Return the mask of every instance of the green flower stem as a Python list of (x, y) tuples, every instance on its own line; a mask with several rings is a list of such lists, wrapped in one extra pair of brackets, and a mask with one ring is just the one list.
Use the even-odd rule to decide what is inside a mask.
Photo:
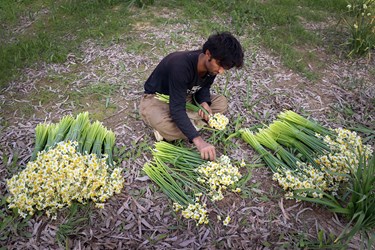
[(184, 192), (182, 188), (173, 178), (166, 170), (166, 166), (162, 161), (156, 160), (155, 162), (147, 164), (142, 168), (148, 176), (161, 188), (166, 195), (174, 201), (180, 204), (185, 206), (190, 203), (192, 203), (192, 199)]
[(46, 148), (47, 150), (53, 146), (54, 142), (58, 129), (58, 125), (56, 124), (50, 124), (48, 127), (48, 136), (47, 141), (45, 146), (45, 150)]
[(101, 124), (98, 120), (88, 127), (90, 128), (87, 129), (86, 138), (82, 141), (84, 141), (82, 148), (82, 152), (91, 152), (92, 147), (98, 132), (101, 128)]
[(298, 158), (297, 158), (289, 152), (287, 151), (279, 144), (273, 139), (269, 130), (261, 129), (263, 130), (259, 130), (259, 131), (255, 136), (259, 143), (268, 148), (272, 150), (283, 159), (283, 160), (290, 169), (294, 170), (298, 168), (297, 164)]
[(296, 139), (292, 137), (282, 134), (274, 135), (276, 134), (272, 133), (274, 137), (275, 140), (281, 144), (287, 147), (296, 149), (299, 153), (303, 155), (304, 158), (316, 168), (320, 169), (319, 165), (317, 164), (316, 163), (314, 158), (315, 152), (304, 144)]
[(35, 158), (36, 160), (37, 153), (43, 150), (44, 149), (47, 142), (48, 132), (48, 128), (49, 124), (45, 123), (40, 123), (42, 124), (38, 124), (35, 130), (36, 137), (35, 141), (35, 145), (34, 150), (31, 157), (31, 161), (33, 161)]
[(196, 167), (204, 163), (205, 161), (201, 159), (200, 155), (196, 152), (187, 149), (182, 147), (175, 146), (169, 143), (161, 141), (162, 142), (159, 142), (155, 143), (155, 151), (154, 149), (152, 153), (153, 153), (154, 157), (157, 157), (166, 162), (176, 165), (180, 165), (187, 166)]
[[(201, 110), (206, 113), (205, 114), (209, 115), (209, 114), (200, 104), (196, 103), (198, 105), (195, 105), (191, 103), (186, 103), (186, 108), (192, 111), (199, 112), (197, 111)], [(156, 93), (155, 98), (166, 103), (169, 103), (169, 95), (162, 94), (158, 93)], [(194, 100), (195, 102), (195, 99)]]
[(176, 168), (170, 168), (172, 172), (172, 174), (171, 175), (175, 177), (185, 185), (183, 186), (189, 187), (189, 189), (195, 189), (200, 191), (198, 192), (207, 193), (207, 188), (202, 185), (197, 181), (198, 175), (187, 174), (184, 172), (186, 175), (180, 173), (180, 170), (182, 169)]
[(299, 130), (291, 124), (287, 122), (283, 121), (276, 121), (269, 125), (269, 129), (275, 134), (278, 135), (282, 133), (283, 134), (296, 138), (307, 145), (308, 146), (315, 152), (319, 154), (324, 154), (330, 150), (328, 146), (320, 139), (314, 136), (307, 135), (307, 134)]
[(108, 156), (108, 163), (111, 167), (112, 166), (114, 165), (113, 156), (113, 150), (115, 143), (115, 135), (113, 131), (111, 130), (110, 129), (106, 135), (104, 143), (104, 151)]
[(333, 134), (331, 131), (322, 126), (318, 123), (308, 119), (290, 110), (282, 112), (278, 115), (279, 119), (294, 123), (299, 125), (305, 128), (307, 128), (311, 130), (324, 136), (327, 135), (332, 136)]
[(88, 112), (85, 112), (78, 114), (76, 118), (73, 122), (67, 135), (65, 139), (65, 140), (78, 141), (81, 133), (83, 129), (87, 127), (90, 123), (88, 115)]
[(58, 129), (56, 133), (52, 147), (59, 142), (64, 140), (74, 120), (75, 119), (71, 116), (70, 115), (63, 117), (61, 120), (58, 124)]
[(240, 130), (241, 136), (242, 138), (260, 154), (262, 158), (266, 163), (268, 167), (270, 167), (273, 172), (278, 172), (278, 169), (288, 169), (288, 167), (280, 160), (267, 151), (257, 140), (255, 136), (250, 130), (245, 128)]

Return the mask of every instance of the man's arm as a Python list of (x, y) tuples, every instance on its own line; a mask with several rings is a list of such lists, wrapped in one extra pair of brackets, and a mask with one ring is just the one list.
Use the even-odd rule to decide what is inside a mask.
[[(191, 81), (190, 72), (181, 72), (182, 66), (177, 64), (173, 64), (169, 81), (170, 105), (169, 105), (172, 118), (176, 124), (179, 129), (183, 132), (188, 139), (194, 143), (201, 155), (202, 159), (211, 160), (215, 160), (216, 156), (215, 147), (212, 145), (204, 141), (188, 117), (186, 111), (186, 105), (187, 87)], [(202, 100), (200, 98), (205, 96), (204, 100), (210, 102), (209, 89), (210, 84), (204, 86), (205, 90), (200, 90), (198, 95), (201, 102), (202, 104)], [(204, 106), (209, 109), (208, 103), (204, 104)]]
[(199, 136), (199, 134), (190, 120), (186, 112), (186, 101), (188, 85), (191, 80), (191, 74), (189, 70), (181, 70), (187, 67), (183, 65), (178, 65), (184, 62), (178, 62), (170, 66), (169, 86), (169, 90), (170, 100), (169, 105), (171, 117), (183, 134), (191, 141), (195, 138)]

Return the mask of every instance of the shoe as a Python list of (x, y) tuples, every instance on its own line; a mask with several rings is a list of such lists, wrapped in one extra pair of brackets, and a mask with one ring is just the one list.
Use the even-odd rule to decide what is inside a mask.
[(157, 130), (154, 130), (154, 134), (156, 141), (162, 141), (164, 139), (161, 135)]

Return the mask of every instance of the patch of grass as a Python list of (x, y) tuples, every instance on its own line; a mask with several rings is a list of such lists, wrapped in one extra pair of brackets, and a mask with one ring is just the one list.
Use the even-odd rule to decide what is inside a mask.
[(1, 147), (2, 151), (3, 151), (3, 155), (1, 156), (1, 160), (2, 164), (6, 169), (7, 173), (5, 176), (5, 177), (9, 177), (15, 174), (20, 171), (20, 167), (17, 163), (19, 158), (19, 153), (16, 151), (12, 152), (14, 153), (8, 152), (6, 151), (8, 150)]
[(123, 147), (121, 148), (115, 147), (114, 152), (115, 160), (116, 162), (120, 162), (120, 160), (123, 160), (136, 159), (141, 156), (142, 153), (150, 150), (150, 145), (149, 145), (147, 140), (143, 140), (138, 142), (134, 141), (131, 142), (131, 146)]
[(287, 235), (289, 241), (285, 247), (287, 247), (283, 249), (290, 249), (293, 245), (295, 248), (302, 249), (346, 249), (348, 246), (344, 244), (340, 243), (335, 243), (334, 241), (336, 237), (334, 234), (326, 232), (325, 230), (321, 230), (317, 233), (316, 237), (314, 236), (308, 235), (302, 232), (297, 233), (293, 234)]
[[(59, 1), (50, 1), (42, 5), (39, 1), (25, 1), (14, 3), (14, 1), (4, 1), (0, 7), (1, 11), (6, 14), (3, 18), (8, 25), (0, 32), (6, 36), (0, 46), (0, 70), (1, 88), (6, 86), (7, 81), (11, 80), (20, 68), (31, 65), (36, 62), (63, 62), (66, 58), (67, 54), (73, 52), (78, 53), (78, 45), (88, 38), (100, 39), (107, 41), (112, 41), (112, 37), (116, 37), (121, 33), (126, 33), (130, 28), (131, 21), (128, 14), (128, 6), (131, 1), (109, 0), (81, 1), (75, 0), (73, 1), (61, 0)], [(18, 27), (21, 18), (24, 18), (24, 13), (28, 8), (35, 9), (35, 13), (41, 12), (42, 9), (47, 10), (48, 14), (37, 14), (33, 22), (28, 26), (23, 26), (22, 32), (15, 33), (9, 31)]]
[(237, 35), (245, 35), (252, 38), (256, 37), (258, 42), (280, 56), (285, 66), (303, 74), (303, 75), (312, 80), (316, 80), (319, 76), (308, 67), (309, 62), (315, 65), (320, 60), (307, 52), (306, 47), (314, 47), (323, 45), (323, 41), (319, 35), (314, 31), (309, 30), (304, 26), (309, 23), (318, 21), (325, 22), (329, 19), (333, 19), (333, 25), (335, 25), (339, 19), (339, 13), (345, 8), (345, 4), (341, 0), (325, 1), (310, 1), (306, 0), (302, 1), (293, 0), (283, 1), (278, 0), (264, 1), (259, 1), (255, 0), (249, 1), (232, 1), (222, 0), (216, 1), (212, 0), (203, 2), (199, 1), (186, 1), (178, 1), (178, 6), (184, 10), (184, 14), (191, 20), (200, 18), (199, 28), (196, 29), (205, 37), (215, 31), (229, 30)]
[(108, 83), (102, 83), (100, 82), (98, 83), (86, 86), (82, 91), (84, 95), (94, 96), (95, 97), (99, 99), (97, 100), (102, 100), (106, 98), (111, 96), (112, 94), (122, 86), (114, 84)]
[(33, 93), (32, 97), (33, 101), (39, 104), (44, 105), (57, 100), (58, 98), (58, 94), (55, 93), (46, 89), (41, 89), (34, 95)]
[(0, 21), (3, 25), (10, 26), (14, 25), (18, 22), (20, 22), (19, 17), (21, 15), (26, 17), (33, 21), (35, 13), (35, 12), (41, 8), (42, 4), (43, 1), (36, 1), (30, 0), (18, 1), (16, 5), (15, 2), (11, 0), (2, 0), (0, 3)]
[(29, 230), (28, 220), (29, 221), (31, 216), (26, 217), (25, 219), (19, 216), (17, 209), (9, 210), (7, 207), (6, 196), (3, 196), (0, 201), (0, 245), (4, 245), (9, 239), (15, 236), (19, 236), (29, 238), (32, 236)]
[[(1, 19), (5, 24), (5, 29), (1, 32), (6, 42), (0, 46), (0, 51), (3, 56), (0, 60), (0, 79), (2, 88), (17, 73), (18, 68), (29, 66), (36, 62), (61, 62), (65, 60), (68, 53), (78, 53), (78, 45), (89, 38), (98, 39), (109, 42), (126, 42), (128, 51), (139, 53), (149, 51), (151, 45), (134, 39), (126, 34), (133, 28), (132, 24), (139, 22), (150, 22), (150, 18), (155, 25), (171, 22), (168, 18), (156, 16), (152, 14), (157, 9), (167, 8), (177, 10), (179, 23), (189, 20), (196, 26), (196, 32), (205, 37), (216, 31), (230, 30), (236, 34), (254, 38), (280, 56), (286, 66), (301, 73), (310, 79), (315, 79), (320, 76), (309, 69), (308, 63), (316, 64), (319, 59), (298, 48), (321, 46), (322, 40), (318, 35), (304, 27), (305, 23), (317, 21), (325, 21), (329, 18), (335, 19), (346, 6), (341, 0), (323, 1), (294, 0), (282, 1), (278, 0), (264, 1), (230, 1), (226, 0), (194, 1), (161, 1), (149, 12), (145, 7), (153, 5), (155, 1), (135, 0), (97, 0), (91, 1), (63, 0), (46, 2), (40, 1), (25, 1), (14, 3), (9, 0), (4, 0), (0, 5)], [(21, 20), (26, 15), (32, 21), (31, 25), (25, 26), (23, 32), (15, 33), (9, 31), (20, 26)], [(172, 40), (177, 44), (185, 43), (185, 36), (173, 33)]]
[(60, 246), (64, 246), (68, 247), (69, 243), (68, 241), (69, 237), (76, 236), (83, 228), (87, 227), (90, 222), (91, 210), (92, 208), (90, 204), (85, 205), (78, 203), (73, 203), (69, 208), (68, 214), (64, 220), (64, 222), (59, 225), (56, 234), (56, 239)]

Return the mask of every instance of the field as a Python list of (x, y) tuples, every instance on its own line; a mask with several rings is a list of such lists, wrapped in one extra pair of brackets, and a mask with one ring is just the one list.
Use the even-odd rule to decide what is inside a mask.
[[(343, 127), (358, 131), (366, 143), (375, 146), (375, 60), (373, 56), (347, 57), (349, 50), (344, 44), (348, 34), (339, 17), (346, 7), (346, 1), (311, 1), (307, 0), (269, 1), (184, 1), (117, 1), (113, 0), (77, 1), (5, 1), (0, 2), (0, 192), (0, 249), (300, 249), (323, 248), (339, 235), (348, 222), (346, 218), (335, 214), (322, 206), (286, 199), (282, 188), (272, 180), (271, 172), (260, 159), (256, 152), (239, 138), (225, 139), (239, 127), (251, 127), (271, 123), (282, 110), (292, 110), (332, 128)], [(203, 131), (203, 137), (215, 145), (220, 154), (225, 154), (238, 161), (245, 160), (251, 175), (241, 194), (230, 194), (215, 208), (233, 218), (227, 227), (213, 218), (208, 226), (196, 226), (194, 221), (185, 219), (173, 211), (171, 202), (156, 185), (151, 182), (141, 169), (152, 157), (150, 150), (155, 142), (152, 130), (143, 123), (138, 112), (139, 101), (143, 93), (143, 84), (159, 61), (168, 53), (178, 50), (199, 49), (210, 34), (224, 30), (232, 32), (241, 42), (245, 50), (245, 65), (242, 69), (228, 71), (216, 78), (213, 90), (228, 97), (230, 126), (224, 133)], [(124, 169), (125, 185), (121, 193), (112, 197), (101, 210), (89, 203), (85, 205), (76, 203), (60, 211), (55, 221), (41, 213), (23, 219), (14, 211), (7, 208), (6, 197), (8, 193), (5, 181), (23, 169), (29, 160), (34, 147), (36, 125), (44, 121), (56, 122), (66, 114), (74, 115), (87, 110), (92, 120), (100, 120), (116, 134), (115, 158), (118, 166)], [(362, 239), (356, 235), (346, 249), (357, 249)], [(193, 146), (185, 142), (180, 142), (189, 147)]]

